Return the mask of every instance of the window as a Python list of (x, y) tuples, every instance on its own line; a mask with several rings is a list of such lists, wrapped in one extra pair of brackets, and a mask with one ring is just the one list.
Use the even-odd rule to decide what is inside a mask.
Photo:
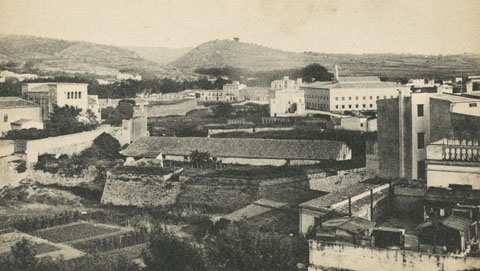
[(351, 100), (351, 97), (349, 95), (348, 99)]
[(359, 108), (359, 105), (357, 104), (354, 106), (357, 108)]
[(367, 105), (363, 104), (363, 108), (366, 108), (366, 106)]
[(366, 96), (363, 96), (363, 100), (367, 99), (366, 98)]
[(77, 99), (77, 92), (74, 92), (74, 98)]
[(69, 93), (71, 92), (66, 93), (68, 94), (67, 97), (67, 99), (70, 99), (71, 94)]
[(81, 92), (78, 92), (78, 98), (81, 99)]
[(345, 99), (345, 97), (342, 97), (342, 101), (346, 100)]
[(360, 123), (360, 127), (363, 127), (363, 123)]
[(345, 105), (342, 105), (342, 109), (346, 108), (345, 107)]
[(335, 97), (335, 100), (338, 101), (338, 97)]
[(8, 122), (8, 114), (4, 114), (4, 122)]
[(352, 105), (348, 105), (349, 109), (352, 108)]
[(369, 97), (371, 101), (373, 98), (372, 96)]
[(393, 98), (395, 96), (391, 95), (390, 98)]
[(471, 103), (470, 102), (469, 107), (477, 107), (477, 103)]
[(356, 100), (358, 100), (358, 98), (360, 97), (356, 96)]
[(373, 104), (370, 104), (370, 108), (373, 108)]
[(424, 134), (423, 132), (421, 133), (417, 133), (417, 148), (419, 149), (423, 149), (424, 147)]
[(378, 97), (377, 95), (376, 98), (377, 100), (381, 98), (379, 96)]
[(335, 108), (338, 109), (339, 107), (340, 106), (336, 105)]
[(425, 179), (425, 162), (423, 161), (418, 161), (417, 164), (417, 179)]
[(422, 104), (418, 104), (417, 107), (417, 116), (422, 117), (420, 116), (424, 116), (424, 105)]

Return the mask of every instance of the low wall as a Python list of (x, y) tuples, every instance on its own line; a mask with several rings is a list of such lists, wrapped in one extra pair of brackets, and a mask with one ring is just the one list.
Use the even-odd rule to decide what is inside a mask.
[(197, 105), (197, 101), (194, 99), (190, 99), (192, 100), (186, 100), (182, 102), (178, 103), (171, 104), (157, 105), (149, 105), (145, 106), (146, 111), (148, 117), (160, 117), (170, 115), (184, 115), (191, 110), (199, 108)]
[(292, 127), (284, 127), (286, 128), (278, 127), (279, 128), (273, 127), (264, 127), (262, 128), (242, 128), (222, 129), (209, 129), (208, 131), (208, 135), (218, 134), (227, 133), (236, 133), (240, 132), (247, 133), (266, 132), (267, 131), (290, 131), (295, 129)]
[(104, 132), (109, 133), (111, 132), (111, 127), (108, 125), (102, 125), (96, 129), (91, 131), (84, 132), (66, 135), (35, 140), (30, 140), (26, 142), (26, 146), (25, 153), (36, 153), (39, 155), (47, 153), (54, 154), (72, 154), (80, 152), (88, 148), (92, 145), (94, 139)]
[(383, 269), (384, 270), (474, 270), (480, 266), (480, 258), (466, 257), (460, 257), (432, 254), (401, 250), (392, 250), (368, 247), (340, 244), (329, 243), (311, 240), (309, 242), (309, 271), (326, 270), (330, 269), (367, 271)]
[(328, 192), (332, 193), (343, 189), (349, 186), (354, 185), (368, 178), (365, 171), (365, 168), (358, 168), (360, 169), (338, 171), (336, 176), (326, 176), (326, 173), (322, 173), (308, 174), (310, 185), (310, 189)]

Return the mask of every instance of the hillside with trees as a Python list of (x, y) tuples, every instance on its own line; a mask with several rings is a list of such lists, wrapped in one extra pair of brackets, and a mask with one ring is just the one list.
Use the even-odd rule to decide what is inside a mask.
[(192, 79), (196, 77), (191, 73), (167, 67), (156, 62), (142, 58), (136, 53), (130, 50), (119, 47), (92, 43), (80, 41), (73, 41), (18, 35), (7, 35), (5, 36), (0, 36), (0, 70), (6, 69), (18, 72), (24, 72), (48, 75), (56, 75), (60, 73), (73, 75), (80, 74), (95, 74), (105, 76), (114, 76), (120, 72), (124, 72), (138, 74), (149, 77), (157, 76), (162, 77), (167, 77), (178, 80)]
[(439, 78), (464, 74), (474, 74), (480, 71), (480, 55), (467, 54), (457, 55), (433, 55), (427, 56), (423, 55), (403, 54), (328, 54), (316, 52), (305, 52), (299, 53), (289, 52), (249, 43), (238, 42), (231, 40), (215, 40), (201, 44), (183, 56), (168, 65), (175, 67), (186, 69), (211, 68), (224, 68), (228, 66), (248, 70), (253, 72), (261, 71), (284, 70), (302, 68), (314, 62), (330, 69), (334, 64), (340, 65), (340, 72), (341, 76), (364, 75), (372, 75), (393, 78), (406, 77), (410, 78), (425, 77)]

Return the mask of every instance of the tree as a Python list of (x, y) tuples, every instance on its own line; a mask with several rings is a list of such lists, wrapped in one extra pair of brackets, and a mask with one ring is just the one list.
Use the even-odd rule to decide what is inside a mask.
[(248, 271), (249, 270), (276, 270), (283, 271), (296, 270), (297, 264), (302, 263), (306, 264), (308, 260), (308, 243), (302, 236), (287, 236), (272, 232), (261, 232), (256, 228), (243, 222), (235, 222), (230, 224), (226, 229), (221, 231), (216, 235), (207, 240), (206, 244), (206, 248), (209, 266), (211, 270)]
[(186, 241), (180, 239), (172, 234), (163, 232), (161, 229), (158, 229), (151, 234), (150, 239), (145, 250), (142, 253), (142, 257), (146, 266), (146, 271), (161, 271), (165, 270), (180, 271), (202, 271), (206, 270), (205, 263), (202, 257), (200, 250)]
[(56, 135), (62, 135), (74, 133), (83, 131), (82, 125), (78, 122), (77, 118), (82, 110), (75, 107), (67, 105), (63, 107), (59, 107), (55, 105), (52, 113), (50, 114), (49, 119), (46, 125), (47, 130), (53, 131)]
[(35, 251), (32, 242), (25, 238), (21, 238), (23, 239), (11, 247), (11, 252), (13, 256), (13, 263), (14, 267), (18, 270), (25, 270), (23, 271), (35, 270), (35, 267), (38, 261), (35, 257), (36, 252)]
[(300, 70), (299, 75), (299, 77), (305, 78), (305, 80), (309, 82), (316, 81), (329, 81), (331, 80), (333, 75), (332, 74), (328, 72), (326, 68), (318, 64), (314, 63), (307, 66)]
[(85, 111), (81, 111), (79, 115), (77, 116), (77, 120), (80, 125), (82, 125), (85, 130), (91, 130), (96, 128), (97, 126), (98, 128), (99, 123), (95, 114), (89, 109)]
[(125, 102), (119, 102), (119, 103), (115, 109), (107, 118), (105, 122), (105, 123), (115, 125), (120, 125), (122, 124), (122, 120), (126, 119), (130, 119), (133, 117), (134, 109), (133, 105), (131, 103)]
[(232, 114), (235, 110), (231, 104), (227, 103), (220, 103), (212, 108), (213, 113), (218, 117), (224, 118), (227, 116)]
[(201, 152), (197, 150), (194, 150), (190, 155), (190, 160), (194, 166), (195, 165), (197, 167), (201, 166), (207, 163), (210, 159), (210, 153), (208, 152)]
[(119, 157), (119, 151), (121, 147), (121, 146), (118, 140), (111, 135), (107, 133), (104, 132), (94, 139), (93, 143), (93, 147), (94, 151), (100, 159), (101, 158), (114, 159)]

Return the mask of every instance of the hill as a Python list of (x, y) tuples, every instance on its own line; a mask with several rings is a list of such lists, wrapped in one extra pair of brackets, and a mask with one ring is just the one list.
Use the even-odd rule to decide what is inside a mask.
[(431, 56), (407, 54), (364, 54), (360, 55), (348, 54), (328, 54), (312, 52), (297, 53), (284, 51), (254, 44), (238, 42), (229, 40), (215, 40), (200, 45), (173, 62), (169, 63), (170, 66), (187, 69), (222, 67), (228, 66), (256, 71), (282, 70), (303, 67), (315, 62), (329, 68), (336, 64), (340, 66), (340, 75), (374, 75), (388, 77), (433, 77), (437, 78), (456, 75), (480, 73), (480, 55), (457, 55)]
[(113, 76), (121, 72), (139, 73), (143, 75), (166, 77), (181, 79), (185, 77), (182, 72), (177, 70), (143, 58), (136, 53), (127, 49), (114, 46), (98, 44), (80, 41), (69, 41), (56, 39), (17, 35), (5, 35), (0, 37), (0, 63), (7, 63), (15, 69), (19, 71), (28, 72), (35, 72), (50, 75), (54, 75), (59, 73), (80, 74), (94, 74), (108, 76)]
[(171, 62), (179, 58), (189, 51), (193, 49), (192, 47), (178, 48), (152, 47), (123, 47), (136, 53), (141, 57), (148, 60), (156, 62), (162, 64), (166, 64)]

